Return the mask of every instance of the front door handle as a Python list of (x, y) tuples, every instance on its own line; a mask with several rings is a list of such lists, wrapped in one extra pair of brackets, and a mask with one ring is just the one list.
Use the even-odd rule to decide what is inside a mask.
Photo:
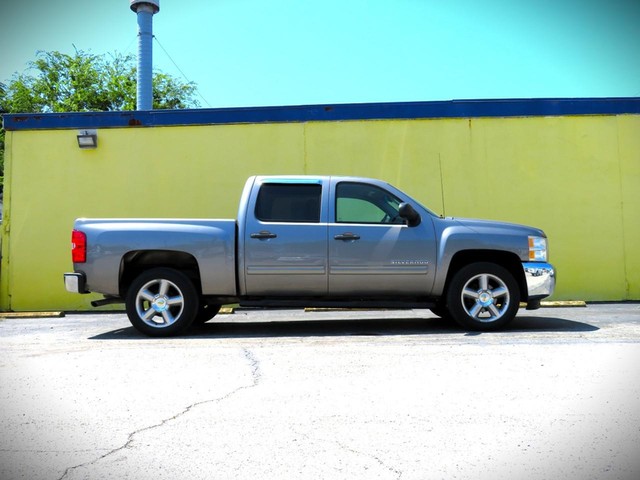
[(250, 238), (255, 239), (267, 239), (276, 238), (277, 236), (276, 234), (268, 231), (261, 231), (259, 232), (250, 234)]
[(334, 239), (337, 240), (349, 241), (358, 240), (360, 239), (360, 236), (356, 234), (350, 233), (344, 233), (342, 234), (338, 234), (334, 236)]

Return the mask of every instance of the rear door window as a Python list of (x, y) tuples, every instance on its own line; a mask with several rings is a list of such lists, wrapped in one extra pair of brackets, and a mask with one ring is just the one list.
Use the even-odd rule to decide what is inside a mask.
[(288, 184), (266, 183), (261, 186), (256, 203), (255, 215), (258, 220), (265, 222), (317, 223), (320, 221), (320, 211), (322, 187), (320, 184)]

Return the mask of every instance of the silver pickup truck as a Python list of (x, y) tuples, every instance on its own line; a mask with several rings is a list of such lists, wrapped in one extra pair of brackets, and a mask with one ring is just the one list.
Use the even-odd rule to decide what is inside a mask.
[(255, 176), (248, 179), (241, 198), (237, 221), (196, 219), (76, 219), (72, 236), (72, 258), (75, 272), (63, 274), (67, 291), (78, 293), (101, 292), (106, 298), (92, 302), (93, 306), (124, 302), (132, 326), (151, 337), (175, 335), (194, 323), (210, 321), (224, 303), (260, 307), (350, 307), (429, 308), (437, 315), (453, 319), (467, 329), (496, 330), (512, 320), (523, 301), (529, 310), (538, 308), (542, 299), (552, 294), (555, 286), (555, 270), (547, 261), (547, 238), (541, 230), (532, 227), (488, 221), (439, 217), (398, 189), (382, 181), (355, 177), (317, 176)]

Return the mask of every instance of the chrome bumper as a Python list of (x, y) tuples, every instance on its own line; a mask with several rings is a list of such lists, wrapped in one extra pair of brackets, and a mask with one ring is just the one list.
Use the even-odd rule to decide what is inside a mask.
[(65, 287), (68, 292), (84, 294), (89, 292), (86, 291), (86, 276), (82, 273), (64, 273), (64, 279)]
[(547, 263), (533, 262), (523, 263), (523, 265), (528, 292), (528, 299), (531, 300), (540, 299), (552, 295), (554, 291), (556, 280), (554, 267)]

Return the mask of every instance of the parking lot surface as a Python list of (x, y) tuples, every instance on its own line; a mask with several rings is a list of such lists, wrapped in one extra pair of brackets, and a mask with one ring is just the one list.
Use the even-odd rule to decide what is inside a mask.
[(522, 311), (506, 331), (494, 333), (466, 332), (424, 310), (364, 311), (241, 310), (190, 330), (181, 338), (149, 339), (133, 330), (124, 314), (69, 314), (62, 318), (0, 319), (0, 479), (309, 479), (640, 479), (640, 305), (629, 303)]

